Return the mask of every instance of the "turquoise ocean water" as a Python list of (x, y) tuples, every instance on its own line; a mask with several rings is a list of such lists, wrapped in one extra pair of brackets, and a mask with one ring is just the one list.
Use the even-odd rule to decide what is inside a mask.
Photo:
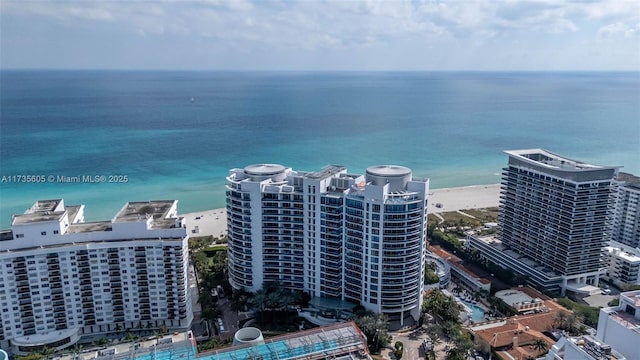
[(67, 204), (84, 203), (87, 221), (110, 219), (126, 202), (154, 199), (178, 199), (181, 213), (224, 207), (224, 184), (229, 168), (264, 162), (278, 163), (301, 170), (315, 170), (329, 163), (345, 165), (353, 173), (362, 173), (369, 165), (394, 163), (412, 168), (415, 176), (431, 177), (431, 188), (497, 183), (507, 159), (502, 150), (541, 147), (575, 159), (598, 164), (624, 166), (623, 171), (640, 174), (640, 73), (461, 73), (447, 72), (301, 73), (102, 71), (1, 71), (0, 76), (0, 176), (32, 175), (57, 176), (127, 176), (127, 183), (17, 183), (7, 181), (0, 183), (0, 227), (8, 227), (13, 213), (21, 213), (37, 199), (64, 198)]

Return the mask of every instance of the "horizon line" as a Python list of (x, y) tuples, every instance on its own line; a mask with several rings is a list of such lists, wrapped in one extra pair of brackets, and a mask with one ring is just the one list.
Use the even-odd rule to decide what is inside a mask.
[(640, 69), (626, 69), (622, 70), (614, 69), (530, 69), (513, 69), (509, 70), (491, 69), (425, 69), (413, 70), (391, 69), (357, 70), (359, 69), (256, 69), (182, 69), (160, 68), (140, 69), (142, 68), (0, 68), (0, 71), (138, 71), (161, 72), (235, 72), (274, 73), (276, 72), (285, 73), (381, 73), (385, 72), (389, 73), (393, 72), (402, 73), (425, 73), (429, 72), (440, 73), (541, 73), (640, 73)]

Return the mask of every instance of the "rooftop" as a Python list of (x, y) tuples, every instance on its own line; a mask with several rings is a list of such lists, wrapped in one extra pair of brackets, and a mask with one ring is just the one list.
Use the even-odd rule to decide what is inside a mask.
[(162, 219), (168, 216), (168, 212), (177, 200), (151, 200), (144, 202), (128, 202), (116, 215), (113, 220), (113, 222), (131, 222), (140, 221), (151, 215), (154, 219)]
[(429, 250), (441, 258), (447, 261), (451, 265), (470, 276), (472, 278), (483, 284), (489, 284), (492, 282), (490, 280), (478, 274), (464, 264), (462, 259), (453, 254), (452, 254), (438, 246), (429, 246)]
[(392, 177), (399, 176), (403, 176), (411, 174), (411, 169), (403, 166), (393, 165), (378, 165), (376, 166), (371, 166), (366, 169), (366, 173), (377, 176), (383, 176), (387, 177), (392, 176)]
[(623, 310), (614, 310), (607, 313), (609, 318), (615, 321), (621, 325), (629, 329), (635, 330), (636, 332), (640, 332), (640, 319), (635, 318), (633, 315), (627, 313)]
[(552, 269), (542, 264), (538, 263), (533, 260), (526, 257), (504, 245), (495, 235), (488, 235), (486, 236), (473, 236), (472, 238), (481, 242), (498, 250), (504, 254), (534, 269), (539, 272), (544, 274), (550, 277), (561, 276)]
[(554, 341), (542, 333), (553, 328), (553, 324), (557, 314), (559, 311), (570, 312), (568, 310), (551, 300), (544, 301), (546, 310), (544, 312), (527, 315), (517, 315), (495, 324), (481, 323), (471, 328), (475, 335), (481, 338), (494, 348), (503, 349), (516, 358), (533, 354), (535, 351), (529, 346), (537, 339), (542, 339), (549, 344), (553, 344)]
[[(616, 256), (628, 262), (640, 262), (640, 251), (633, 249), (628, 249), (623, 247), (609, 246), (604, 247), (605, 252), (611, 255)], [(636, 250), (633, 252), (626, 250)]]
[(305, 174), (307, 178), (314, 179), (320, 179), (329, 177), (339, 173), (342, 171), (346, 170), (346, 166), (336, 165), (327, 165), (320, 169), (319, 171), (307, 173)]
[(633, 304), (636, 308), (640, 308), (640, 290), (636, 290), (632, 291), (624, 292), (620, 294), (621, 298), (621, 303), (624, 299), (625, 302)]
[(368, 355), (365, 337), (353, 322), (349, 322), (321, 327), (266, 339), (264, 344), (234, 346), (203, 353), (197, 357), (201, 360), (222, 360), (260, 358), (264, 360), (289, 359), (301, 359), (310, 360), (332, 358), (344, 355), (354, 355), (356, 359), (371, 359)]
[(569, 338), (568, 341), (572, 342), (578, 348), (583, 351), (587, 354), (596, 359), (606, 359), (610, 360), (625, 359), (624, 356), (613, 349), (607, 344), (603, 343), (599, 340), (589, 335), (582, 335), (575, 337)]
[[(494, 295), (504, 301), (505, 303), (512, 306), (516, 304), (529, 303), (533, 303), (536, 299), (521, 291), (514, 289), (509, 289), (496, 292)], [(538, 302), (542, 302), (543, 301), (537, 298)]]
[(505, 151), (508, 155), (517, 158), (526, 162), (552, 169), (567, 171), (585, 171), (603, 169), (616, 168), (618, 167), (608, 167), (589, 164), (561, 156), (543, 149), (526, 149), (522, 150), (511, 150)]
[(621, 172), (617, 174), (617, 176), (616, 180), (624, 182), (624, 186), (627, 187), (636, 189), (640, 190), (640, 177), (634, 175), (629, 173)]
[(244, 168), (244, 172), (249, 175), (273, 175), (281, 173), (285, 171), (285, 167), (281, 165), (277, 164), (255, 164), (253, 165), (249, 165)]
[(13, 215), (12, 221), (12, 225), (23, 225), (38, 222), (59, 221), (66, 212), (66, 210), (63, 199), (53, 199), (51, 200), (38, 200), (28, 209), (22, 214)]
[(112, 223), (109, 221), (103, 221), (99, 222), (95, 222), (81, 223), (71, 224), (66, 232), (67, 234), (80, 233), (99, 231), (107, 231), (112, 228)]

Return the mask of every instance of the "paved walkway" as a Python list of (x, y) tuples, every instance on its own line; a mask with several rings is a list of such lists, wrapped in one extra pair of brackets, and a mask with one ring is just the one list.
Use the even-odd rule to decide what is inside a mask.
[[(393, 348), (396, 341), (401, 341), (404, 346), (404, 351), (402, 359), (407, 359), (414, 360), (425, 359), (426, 355), (421, 346), (424, 341), (429, 338), (425, 327), (421, 327), (412, 331), (400, 333), (390, 333), (392, 336), (392, 340), (388, 348), (382, 349), (381, 353), (382, 359), (394, 360)], [(441, 339), (435, 346), (436, 359), (444, 359), (446, 356), (446, 352), (451, 345)]]

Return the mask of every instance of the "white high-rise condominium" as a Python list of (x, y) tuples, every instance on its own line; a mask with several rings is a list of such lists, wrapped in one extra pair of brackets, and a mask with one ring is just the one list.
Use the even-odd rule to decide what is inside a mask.
[(612, 181), (617, 172), (618, 167), (596, 166), (577, 161), (540, 149), (505, 151), (509, 156), (508, 166), (503, 170), (499, 224), (499, 238), (505, 246), (522, 257), (561, 276), (564, 289), (569, 281), (574, 281), (580, 284), (597, 284), (602, 271), (600, 260), (602, 249), (605, 244), (605, 236)]
[(412, 177), (411, 169), (400, 166), (373, 166), (368, 168), (365, 175), (349, 174), (344, 166), (329, 165), (316, 172), (301, 172), (273, 164), (260, 164), (230, 170), (227, 188), (227, 202), (229, 249), (229, 277), (233, 288), (255, 291), (261, 288), (264, 282), (277, 282), (288, 288), (307, 292), (314, 297), (332, 298), (356, 302), (373, 311), (387, 314), (402, 321), (408, 315), (418, 318), (422, 299), (424, 270), (428, 179)]
[(84, 205), (65, 206), (63, 199), (38, 201), (23, 214), (13, 216), (11, 229), (0, 231), (0, 348), (11, 349), (15, 356), (44, 348), (62, 349), (72, 346), (84, 336), (142, 329), (157, 329), (165, 325), (170, 329), (189, 329), (193, 317), (188, 282), (188, 238), (182, 218), (177, 216), (177, 201), (129, 202), (110, 221), (96, 222), (84, 222)]
[(609, 240), (613, 241), (635, 248), (640, 248), (640, 177), (625, 173), (620, 173), (616, 182), (612, 212), (611, 232)]

